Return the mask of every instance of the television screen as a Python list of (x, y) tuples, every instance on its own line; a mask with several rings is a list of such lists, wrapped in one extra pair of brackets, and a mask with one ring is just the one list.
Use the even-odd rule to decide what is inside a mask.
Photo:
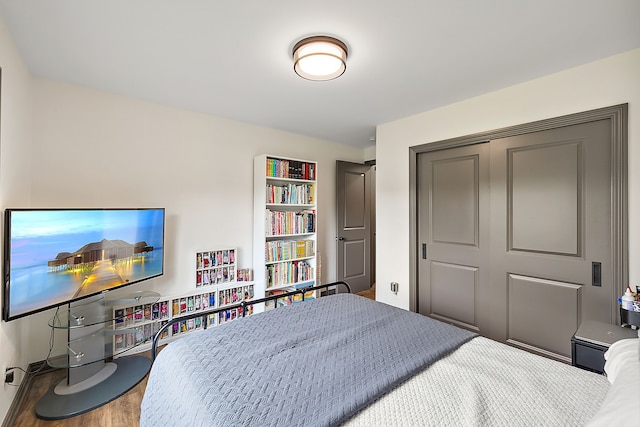
[(11, 320), (120, 287), (162, 275), (164, 260), (163, 252), (165, 212), (163, 208), (146, 209), (9, 209), (5, 210), (3, 320)]

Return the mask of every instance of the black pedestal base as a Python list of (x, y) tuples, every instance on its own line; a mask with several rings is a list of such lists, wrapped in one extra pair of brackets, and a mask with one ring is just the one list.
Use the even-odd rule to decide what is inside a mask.
[(64, 395), (56, 394), (54, 390), (56, 386), (52, 386), (37, 404), (35, 409), (37, 417), (46, 420), (54, 420), (67, 418), (82, 414), (110, 402), (128, 391), (140, 382), (147, 374), (151, 366), (151, 362), (148, 358), (141, 356), (129, 356), (113, 360), (117, 367), (116, 371), (103, 381), (90, 388), (80, 392)]

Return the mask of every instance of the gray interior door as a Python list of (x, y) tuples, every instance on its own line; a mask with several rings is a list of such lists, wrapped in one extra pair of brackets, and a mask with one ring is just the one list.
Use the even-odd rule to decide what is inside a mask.
[(370, 165), (340, 161), (336, 161), (336, 197), (337, 219), (337, 281), (347, 281), (354, 293), (369, 289), (372, 285), (371, 276), (371, 189)]
[(418, 222), (419, 246), (418, 283), (418, 312), (460, 324), (500, 341), (563, 359), (570, 357), (570, 338), (583, 319), (610, 322), (616, 316), (612, 313), (611, 214), (611, 163), (610, 159), (611, 125), (608, 119), (494, 140), (487, 143), (418, 154)]
[(371, 187), (369, 193), (371, 197), (370, 205), (371, 209), (370, 218), (371, 238), (370, 251), (371, 249), (370, 262), (370, 267), (371, 283), (374, 284), (376, 283), (376, 212), (376, 165), (372, 164), (369, 170)]

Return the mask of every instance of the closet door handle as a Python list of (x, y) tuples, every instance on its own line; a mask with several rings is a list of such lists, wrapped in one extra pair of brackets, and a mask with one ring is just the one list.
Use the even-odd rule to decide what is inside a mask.
[(602, 285), (601, 279), (602, 273), (601, 263), (599, 262), (592, 262), (592, 286), (596, 286), (601, 287)]
[(422, 259), (426, 260), (427, 258), (427, 245), (428, 244), (424, 243), (422, 245)]

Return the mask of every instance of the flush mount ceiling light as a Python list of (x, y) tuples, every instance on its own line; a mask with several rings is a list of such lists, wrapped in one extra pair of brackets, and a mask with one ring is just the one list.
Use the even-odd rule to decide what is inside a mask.
[(327, 36), (313, 36), (301, 40), (294, 45), (293, 50), (294, 70), (299, 76), (309, 80), (319, 81), (332, 80), (342, 75), (346, 69), (347, 47), (343, 42), (335, 38)]

